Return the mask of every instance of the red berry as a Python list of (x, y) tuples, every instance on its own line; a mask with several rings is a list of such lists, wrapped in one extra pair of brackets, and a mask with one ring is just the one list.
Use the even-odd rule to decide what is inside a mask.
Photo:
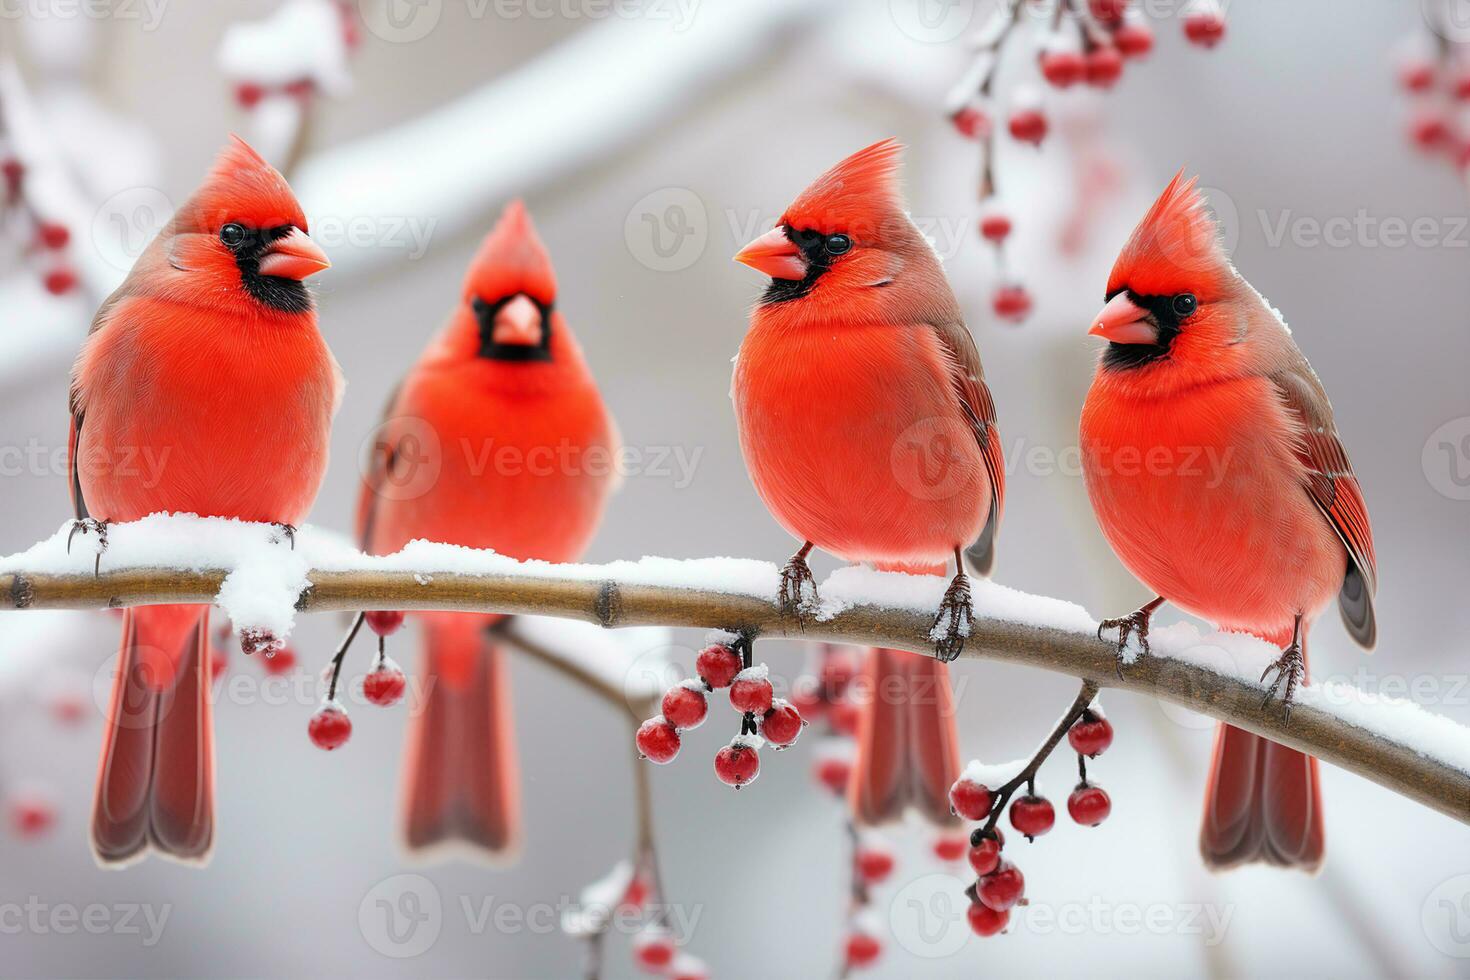
[(857, 672), (857, 666), (854, 656), (843, 647), (828, 646), (823, 657), (820, 670), (820, 681), (827, 698), (834, 700), (840, 698)]
[(855, 736), (861, 721), (861, 706), (850, 700), (841, 700), (830, 705), (828, 711), (828, 719), (831, 729), (838, 734), (848, 736)]
[(856, 854), (855, 861), (858, 874), (866, 883), (873, 884), (881, 882), (891, 874), (895, 866), (895, 858), (892, 852), (884, 848), (872, 845), (867, 845), (860, 848)]
[(1220, 12), (1211, 10), (1195, 13), (1186, 17), (1184, 23), (1184, 32), (1189, 42), (1206, 48), (1212, 48), (1223, 39), (1225, 31), (1225, 18)]
[(46, 248), (55, 249), (62, 249), (68, 244), (70, 235), (69, 230), (65, 225), (53, 222), (41, 222), (37, 229), (38, 239)]
[(1399, 66), (1398, 79), (1403, 88), (1411, 92), (1427, 92), (1434, 86), (1436, 75), (1436, 65), (1430, 58), (1415, 57), (1406, 60)]
[(8, 190), (12, 195), (19, 190), (25, 171), (24, 165), (17, 159), (13, 157), (6, 157), (0, 164), (0, 172), (3, 176)]
[(49, 800), (37, 795), (25, 795), (10, 801), (10, 820), (15, 833), (22, 837), (35, 838), (49, 831), (56, 822), (57, 814), (55, 807)]
[(933, 850), (935, 856), (941, 860), (951, 862), (960, 860), (966, 853), (969, 847), (968, 838), (963, 835), (944, 835), (934, 839)]
[(1112, 744), (1113, 730), (1107, 719), (1099, 715), (1088, 713), (1077, 720), (1068, 731), (1068, 741), (1073, 750), (1086, 757), (1093, 758), (1105, 751)]
[(1046, 116), (1040, 109), (1022, 109), (1011, 113), (1008, 122), (1008, 127), (1012, 137), (1020, 141), (1039, 145), (1048, 133), (1048, 121)]
[(261, 101), (265, 93), (264, 87), (254, 83), (244, 82), (236, 85), (234, 92), (234, 97), (237, 104), (246, 109), (252, 108)]
[(770, 682), (764, 675), (764, 667), (741, 672), (731, 684), (729, 696), (732, 707), (743, 713), (752, 713), (763, 716), (773, 705), (773, 688)]
[(982, 237), (998, 244), (1004, 241), (1012, 231), (1012, 222), (1008, 215), (997, 212), (993, 212), (982, 217), (979, 227)]
[(89, 700), (71, 691), (57, 693), (52, 699), (50, 706), (54, 718), (60, 723), (67, 725), (79, 724), (87, 717)]
[(647, 879), (639, 873), (631, 878), (620, 903), (623, 908), (631, 911), (642, 909), (647, 901), (651, 890)]
[(1109, 816), (1111, 808), (1110, 796), (1100, 787), (1085, 782), (1078, 785), (1070, 795), (1067, 804), (1069, 814), (1075, 823), (1085, 826), (1097, 826)]
[(631, 943), (634, 956), (639, 966), (650, 972), (661, 973), (672, 963), (676, 950), (672, 937), (664, 930), (653, 928), (646, 928), (634, 936)]
[(978, 139), (988, 136), (991, 129), (991, 123), (987, 114), (976, 107), (966, 106), (955, 112), (951, 117), (951, 121), (957, 131), (967, 138)]
[(44, 288), (52, 295), (62, 295), (71, 291), (76, 285), (78, 281), (77, 273), (68, 267), (60, 267), (47, 272), (43, 279)]
[(800, 733), (804, 723), (800, 713), (787, 701), (777, 699), (770, 710), (766, 713), (761, 723), (761, 733), (764, 738), (779, 750), (794, 743)]
[(709, 972), (707, 966), (697, 958), (684, 953), (677, 957), (667, 973), (669, 980), (709, 980)]
[(737, 789), (753, 781), (759, 775), (759, 758), (757, 750), (744, 736), (735, 739), (728, 745), (720, 749), (714, 760), (714, 766), (717, 777), (724, 783)]
[(406, 691), (406, 675), (393, 661), (385, 660), (368, 673), (364, 679), (363, 686), (364, 695), (370, 703), (380, 706), (390, 706), (398, 702)]
[(825, 710), (826, 705), (817, 689), (817, 683), (814, 677), (799, 678), (794, 686), (789, 699), (792, 705), (805, 720), (811, 720), (820, 718)]
[(985, 837), (979, 844), (969, 849), (968, 856), (971, 865), (977, 875), (982, 876), (989, 874), (996, 869), (1000, 861), (1002, 843), (998, 838), (990, 837)]
[(1461, 64), (1451, 82), (1451, 90), (1454, 97), (1460, 100), (1470, 99), (1470, 65)]
[(1126, 11), (1128, 0), (1089, 0), (1089, 8), (1094, 18), (1105, 23), (1112, 23), (1121, 19)]
[(881, 945), (875, 937), (863, 932), (854, 932), (849, 935), (846, 942), (846, 961), (851, 967), (861, 968), (869, 966), (878, 959), (882, 951)]
[(291, 647), (287, 646), (274, 650), (267, 649), (260, 663), (268, 675), (277, 676), (285, 675), (294, 669), (297, 664), (297, 656)]
[(1123, 69), (1123, 58), (1118, 48), (1110, 44), (1097, 46), (1086, 55), (1086, 81), (1088, 85), (1101, 88), (1110, 88), (1121, 76)]
[(680, 750), (680, 737), (676, 728), (660, 715), (642, 722), (636, 734), (635, 742), (641, 755), (648, 760), (661, 765), (671, 762)]
[(1123, 23), (1113, 34), (1113, 41), (1121, 55), (1126, 58), (1141, 58), (1150, 53), (1154, 43), (1154, 35), (1152, 29), (1144, 22), (1135, 20)]
[(978, 821), (985, 819), (988, 815), (992, 804), (992, 794), (988, 788), (974, 780), (962, 777), (953, 784), (949, 792), (949, 798), (953, 811), (965, 820)]
[(848, 760), (836, 757), (826, 757), (818, 760), (814, 767), (813, 771), (818, 781), (836, 795), (843, 795), (846, 791), (851, 772), (851, 765)]
[(1085, 74), (1086, 65), (1084, 57), (1079, 51), (1067, 49), (1041, 51), (1038, 61), (1041, 73), (1048, 83), (1060, 88), (1066, 88), (1082, 80)]
[(365, 620), (370, 629), (380, 637), (387, 637), (396, 632), (403, 624), (406, 615), (401, 611), (390, 611), (374, 610), (365, 613)]
[(1014, 322), (1019, 322), (1024, 319), (1031, 309), (1031, 299), (1024, 287), (1017, 285), (1004, 285), (997, 287), (991, 299), (994, 311), (998, 317)]
[(1432, 109), (1424, 109), (1415, 113), (1410, 124), (1410, 137), (1416, 145), (1425, 150), (1435, 150), (1446, 144), (1450, 136), (1450, 130), (1446, 120), (1440, 112)]
[(696, 728), (706, 719), (708, 708), (707, 698), (701, 683), (690, 681), (671, 688), (663, 696), (661, 707), (664, 718), (677, 729), (683, 730)]
[(992, 936), (1004, 930), (1008, 924), (1010, 915), (1009, 910), (997, 911), (979, 902), (971, 903), (967, 913), (968, 922), (973, 931), (979, 936), (986, 937)]
[(315, 90), (315, 84), (313, 80), (309, 78), (301, 78), (292, 81), (285, 86), (285, 92), (289, 95), (300, 98), (312, 94)]
[(976, 891), (980, 903), (997, 912), (1007, 911), (1019, 901), (1024, 893), (1024, 878), (1020, 871), (1010, 862), (1002, 860), (995, 871), (979, 879)]
[(741, 657), (731, 648), (723, 644), (714, 644), (701, 651), (696, 660), (696, 672), (709, 689), (717, 689), (729, 686), (743, 667)]
[(323, 750), (334, 750), (347, 742), (352, 732), (352, 724), (346, 711), (336, 704), (329, 702), (322, 705), (310, 719), (307, 732), (313, 743)]
[(1011, 804), (1009, 813), (1012, 826), (1030, 840), (1045, 834), (1054, 826), (1055, 814), (1052, 804), (1043, 797), (1028, 794), (1017, 799)]

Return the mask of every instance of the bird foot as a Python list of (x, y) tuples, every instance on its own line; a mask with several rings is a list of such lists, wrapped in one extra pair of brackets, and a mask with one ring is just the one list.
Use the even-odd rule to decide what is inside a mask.
[(1122, 617), (1105, 619), (1100, 622), (1097, 632), (1098, 639), (1102, 640), (1104, 631), (1117, 628), (1118, 634), (1115, 668), (1119, 679), (1123, 679), (1123, 669), (1129, 636), (1136, 636), (1142, 656), (1151, 653), (1148, 638), (1154, 604), (1152, 603)]
[(1286, 720), (1289, 720), (1295, 692), (1305, 673), (1305, 661), (1299, 644), (1295, 642), (1283, 650), (1281, 657), (1266, 667), (1259, 679), (1263, 682), (1273, 671), (1277, 674), (1262, 703), (1263, 710), (1276, 695), (1284, 680), (1285, 688), (1282, 697)]
[(67, 553), (70, 553), (73, 540), (78, 533), (85, 535), (91, 533), (97, 533), (98, 541), (94, 566), (94, 576), (100, 575), (100, 558), (107, 548), (108, 544), (108, 527), (110, 522), (105, 520), (101, 521), (88, 517), (74, 520), (67, 540)]
[(799, 625), (804, 626), (807, 617), (816, 610), (819, 600), (814, 576), (802, 552), (791, 558), (782, 569), (779, 596), (779, 605), (783, 614), (795, 617)]
[(969, 578), (962, 569), (951, 582), (941, 602), (929, 635), (935, 643), (936, 657), (947, 664), (957, 659), (962, 651), (973, 622), (973, 606)]
[[(272, 522), (272, 525), (281, 531), (281, 536), (290, 544), (290, 550), (294, 551), (296, 542), (296, 527), (292, 524), (281, 522)], [(279, 543), (280, 538), (276, 538), (273, 543)]]

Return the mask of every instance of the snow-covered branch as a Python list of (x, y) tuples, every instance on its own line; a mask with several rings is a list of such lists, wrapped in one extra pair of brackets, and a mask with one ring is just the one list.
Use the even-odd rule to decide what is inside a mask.
[[(94, 573), (96, 535), (78, 536), (67, 552), (69, 524), (25, 553), (0, 559), (0, 609), (87, 609), (167, 602), (219, 603), (237, 625), (288, 633), (296, 611), (379, 609), (478, 611), (562, 617), (613, 628), (650, 625), (722, 628), (767, 637), (803, 638), (933, 653), (928, 631), (945, 580), (845, 568), (820, 583), (821, 608), (802, 628), (775, 605), (778, 571), (772, 563), (741, 559), (645, 559), (596, 565), (520, 562), (489, 552), (418, 541), (392, 556), (365, 557), (328, 532), (302, 528), (293, 549), (276, 528), (232, 521), (157, 516), (111, 527), (99, 575)], [(1259, 671), (1280, 652), (1257, 640), (1237, 634), (1200, 634), (1187, 624), (1158, 629), (1150, 636), (1152, 654), (1138, 659), (1117, 675), (1113, 645), (1096, 639), (1097, 622), (1078, 605), (982, 582), (975, 589), (976, 620), (964, 656), (1027, 664), (1181, 705), (1314, 755), (1470, 824), (1470, 731), (1411, 702), (1378, 696), (1339, 682), (1307, 685), (1299, 691), (1288, 721), (1278, 701), (1263, 709)]]

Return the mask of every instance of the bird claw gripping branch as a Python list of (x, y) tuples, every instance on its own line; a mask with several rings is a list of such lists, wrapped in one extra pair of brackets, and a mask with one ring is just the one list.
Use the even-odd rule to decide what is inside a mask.
[(782, 568), (779, 595), (779, 605), (783, 615), (793, 616), (803, 629), (807, 619), (816, 609), (819, 602), (815, 579), (806, 558), (814, 546), (811, 542), (807, 542)]
[(962, 567), (951, 582), (939, 606), (930, 634), (935, 643), (936, 657), (946, 663), (950, 663), (958, 658), (970, 633), (974, 617), (972, 595), (968, 577)]
[(1142, 655), (1149, 655), (1150, 649), (1148, 637), (1153, 613), (1163, 602), (1163, 598), (1157, 598), (1124, 617), (1104, 619), (1100, 622), (1097, 631), (1097, 638), (1102, 641), (1105, 630), (1118, 629), (1116, 661), (1116, 671), (1119, 679), (1123, 679), (1123, 669), (1128, 638), (1132, 635), (1136, 636)]
[(94, 565), (94, 576), (100, 575), (100, 558), (108, 546), (108, 527), (110, 522), (87, 517), (74, 520), (67, 539), (67, 553), (70, 553), (72, 542), (78, 533), (85, 535), (91, 533), (97, 533), (98, 541)]

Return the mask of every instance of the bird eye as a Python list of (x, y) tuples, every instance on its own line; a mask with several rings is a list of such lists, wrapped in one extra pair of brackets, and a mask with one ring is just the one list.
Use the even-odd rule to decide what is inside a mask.
[(852, 245), (850, 238), (848, 236), (840, 234), (835, 234), (830, 236), (826, 239), (825, 246), (827, 252), (832, 255), (840, 255), (845, 253), (851, 249)]
[(1196, 311), (1198, 303), (1197, 298), (1191, 293), (1182, 293), (1174, 296), (1172, 302), (1173, 311), (1178, 316), (1182, 318), (1188, 317)]
[(221, 229), (219, 235), (222, 242), (228, 246), (233, 247), (241, 243), (245, 237), (245, 230), (239, 223), (227, 223)]

